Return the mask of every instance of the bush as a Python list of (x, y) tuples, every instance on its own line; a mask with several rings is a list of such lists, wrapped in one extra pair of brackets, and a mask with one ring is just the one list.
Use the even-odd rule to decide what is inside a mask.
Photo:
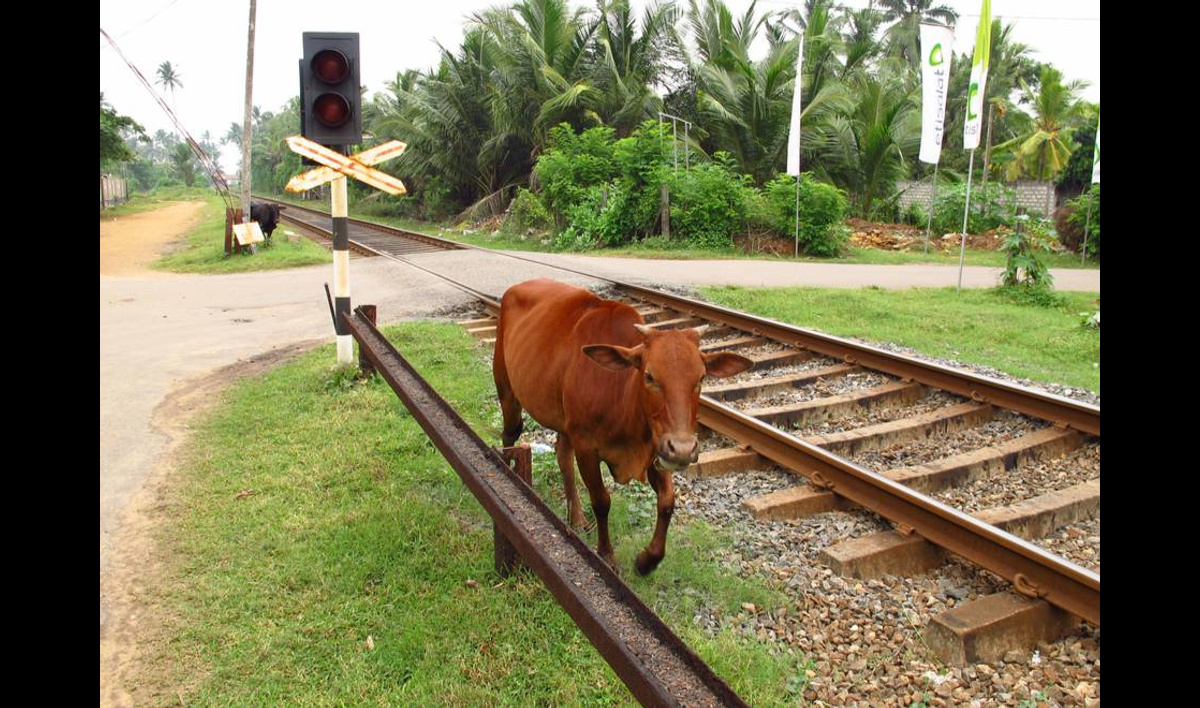
[(925, 227), (928, 223), (928, 216), (918, 203), (914, 202), (903, 212), (902, 219), (902, 223), (911, 225)]
[(567, 226), (567, 211), (581, 203), (589, 189), (614, 179), (618, 173), (613, 142), (613, 128), (600, 126), (576, 135), (570, 125), (563, 123), (551, 129), (547, 149), (537, 162), (536, 169), (545, 206), (560, 227)]
[[(1086, 192), (1076, 199), (1068, 202), (1071, 211), (1066, 220), (1076, 230), (1078, 239), (1075, 243), (1078, 249), (1082, 247), (1082, 236), (1086, 224), (1088, 233), (1087, 242), (1087, 255), (1100, 259), (1100, 184), (1096, 183)], [(1091, 205), (1090, 226), (1088, 220), (1088, 210)]]
[[(1013, 226), (1016, 215), (1016, 194), (1014, 190), (997, 183), (982, 185), (972, 185), (967, 230), (969, 234), (978, 234), (1002, 226)], [(933, 225), (939, 233), (959, 233), (962, 228), (966, 194), (966, 183), (962, 183), (940, 188), (935, 199)]]
[(539, 197), (527, 189), (520, 188), (509, 208), (508, 214), (504, 221), (504, 229), (516, 233), (524, 233), (532, 231), (545, 232), (553, 226), (553, 218)]
[(727, 153), (717, 152), (714, 162), (697, 164), (689, 170), (676, 172), (669, 176), (670, 192), (670, 222), (672, 239), (686, 240), (701, 248), (720, 248), (733, 246), (733, 236), (745, 232), (748, 194), (752, 189), (748, 176), (735, 174), (731, 165), (732, 160)]
[(1028, 289), (1050, 291), (1053, 280), (1048, 268), (1039, 256), (1039, 252), (1048, 252), (1056, 236), (1051, 221), (1044, 219), (1033, 219), (1025, 215), (1016, 217), (1016, 227), (1006, 235), (1002, 248), (1006, 254), (1006, 268), (1002, 276), (1002, 284), (1007, 287), (1022, 286)]
[(441, 220), (461, 212), (461, 205), (453, 198), (451, 189), (440, 176), (433, 176), (425, 185), (423, 193), (424, 215), (427, 220)]
[[(806, 253), (819, 256), (837, 256), (848, 242), (849, 234), (843, 223), (846, 216), (848, 202), (844, 193), (831, 185), (817, 182), (806, 172), (800, 181), (800, 220), (799, 243)], [(756, 225), (767, 228), (782, 236), (794, 238), (796, 211), (796, 182), (794, 176), (780, 175), (765, 186), (765, 214), (760, 203), (752, 206), (752, 213), (757, 221)]]

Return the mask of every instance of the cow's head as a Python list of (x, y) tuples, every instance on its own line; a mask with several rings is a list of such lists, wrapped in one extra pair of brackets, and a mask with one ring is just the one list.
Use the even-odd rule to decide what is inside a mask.
[(750, 368), (754, 362), (743, 356), (726, 352), (711, 354), (702, 353), (699, 348), (700, 339), (707, 325), (691, 329), (658, 331), (636, 323), (634, 327), (644, 336), (644, 343), (631, 348), (609, 345), (592, 345), (583, 347), (584, 353), (605, 368), (615, 372), (636, 367), (640, 381), (639, 392), (641, 407), (650, 424), (659, 465), (674, 471), (681, 471), (697, 459), (699, 452), (696, 428), (701, 382), (705, 375), (720, 377), (732, 376)]

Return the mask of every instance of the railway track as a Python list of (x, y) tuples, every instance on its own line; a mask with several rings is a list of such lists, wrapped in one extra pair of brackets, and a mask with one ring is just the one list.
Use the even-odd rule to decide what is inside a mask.
[[(947, 551), (1004, 578), (1019, 595), (1044, 602), (1100, 626), (1100, 573), (1035, 545), (1050, 532), (1096, 516), (1099, 512), (1099, 407), (668, 293), (572, 271), (612, 283), (614, 296), (636, 307), (652, 328), (674, 328), (710, 324), (701, 346), (707, 351), (730, 350), (756, 359), (755, 369), (730, 382), (705, 387), (699, 421), (710, 433), (699, 462), (688, 471), (695, 476), (735, 475), (774, 464), (792, 474), (795, 483), (744, 501), (749, 514), (763, 520), (793, 519), (845, 508), (864, 508), (884, 518), (893, 530), (841, 541), (823, 550), (821, 559), (846, 577), (868, 579), (883, 573), (922, 573), (944, 562)], [(404, 255), (465, 246), (454, 242), (352, 219), (351, 240), (377, 252), (417, 266)], [(494, 341), (498, 298), (434, 273), (477, 296), (489, 315), (460, 323), (485, 344)], [(1005, 503), (960, 510), (972, 488), (1000, 478), (1018, 489), (999, 495)], [(1048, 466), (1056, 470), (1050, 490), (1034, 476), (1022, 483), (1026, 470)], [(320, 229), (319, 219), (288, 203), (287, 218)], [(537, 259), (465, 247), (548, 266)]]

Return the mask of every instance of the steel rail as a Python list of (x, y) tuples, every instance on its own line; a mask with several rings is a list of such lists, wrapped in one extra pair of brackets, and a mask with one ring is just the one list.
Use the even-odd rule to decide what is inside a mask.
[[(466, 292), (481, 301), (492, 314), (498, 316), (500, 309), (500, 300), (494, 296), (484, 293), (456, 280), (420, 265), (400, 255), (376, 249), (352, 238), (348, 240), (352, 247), (359, 248), (376, 256), (398, 261), (443, 280)], [(281, 218), (287, 218), (308, 228), (331, 235), (330, 231), (318, 225), (281, 213)], [(350, 222), (356, 222), (367, 227), (392, 230), (402, 235), (409, 232), (351, 218)], [(322, 212), (304, 207), (300, 209), (322, 216)], [(464, 250), (462, 244), (455, 244), (453, 250)], [(438, 241), (445, 241), (435, 237), (420, 235), (426, 238)], [(294, 204), (279, 202), (290, 207)], [(259, 198), (265, 201), (275, 201), (265, 198)], [(454, 244), (450, 240), (444, 243)]]
[(940, 389), (980, 402), (1012, 410), (1092, 435), (1100, 436), (1100, 407), (1072, 400), (1065, 397), (920, 360), (827, 334), (750, 315), (716, 305), (633, 284), (617, 283), (620, 289), (641, 299), (717, 323), (764, 336), (826, 356)]
[(1019, 592), (1042, 599), (1100, 626), (1100, 575), (1045, 551), (1022, 539), (811, 444), (702, 394), (698, 418), (700, 423), (720, 434), (748, 445), (757, 453), (808, 478), (812, 486), (834, 492), (896, 523), (906, 526), (930, 542), (962, 557), (1008, 580)]
[(412, 367), (358, 309), (353, 316), (343, 313), (343, 320), (369, 360), (402, 401), (506, 537), (643, 706), (743, 706), (747, 705), (694, 653), (636, 595), (538, 496)]
[[(1100, 576), (1015, 536), (823, 450), (703, 395), (698, 422), (717, 432), (749, 446), (767, 458), (812, 480), (896, 523), (908, 527), (923, 538), (1010, 581), (1019, 592), (1040, 598), (1100, 626)], [(466, 245), (472, 248), (608, 281), (632, 296), (668, 308), (856, 364), (1071, 427), (1098, 436), (1100, 408), (1060, 396), (945, 367), (818, 332), (761, 318), (688, 298), (502, 252)], [(479, 297), (495, 314), (499, 301), (436, 273), (434, 274)]]

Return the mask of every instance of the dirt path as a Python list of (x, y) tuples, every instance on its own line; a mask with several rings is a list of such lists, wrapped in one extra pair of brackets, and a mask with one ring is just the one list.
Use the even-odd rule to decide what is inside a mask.
[(149, 271), (146, 266), (164, 253), (168, 245), (177, 240), (198, 224), (202, 216), (204, 201), (174, 203), (157, 210), (114, 218), (100, 218), (100, 275), (119, 276), (155, 274), (166, 276), (167, 274)]

